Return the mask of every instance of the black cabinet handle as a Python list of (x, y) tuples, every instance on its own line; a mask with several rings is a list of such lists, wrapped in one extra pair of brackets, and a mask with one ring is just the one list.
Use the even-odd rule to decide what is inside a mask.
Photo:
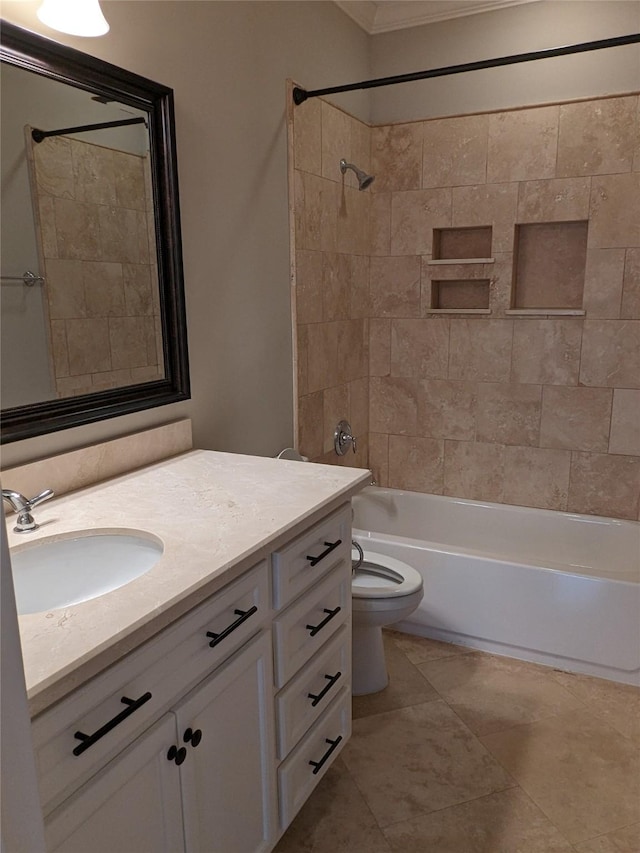
[(197, 747), (201, 741), (202, 737), (202, 733), (200, 729), (196, 729), (194, 732), (190, 727), (184, 731), (183, 739), (185, 743), (190, 743), (193, 748)]
[(315, 626), (311, 625), (304, 626), (310, 631), (310, 636), (313, 637), (334, 617), (340, 612), (341, 608), (340, 605), (333, 610), (330, 610), (326, 608), (322, 611), (328, 614), (322, 622)]
[(306, 558), (310, 563), (310, 566), (313, 567), (323, 559), (337, 547), (342, 544), (342, 540), (338, 539), (337, 541), (332, 543), (324, 541), (324, 545), (326, 546), (326, 550), (317, 556), (311, 556), (307, 555)]
[(126, 697), (121, 697), (121, 702), (128, 706), (94, 733), (90, 735), (78, 731), (74, 733), (74, 737), (82, 742), (73, 749), (73, 755), (78, 756), (127, 718), (148, 701), (152, 698), (152, 694), (148, 692), (135, 701)]
[(219, 643), (228, 636), (259, 609), (254, 604), (248, 611), (243, 611), (235, 608), (234, 613), (240, 617), (232, 623), (220, 633), (206, 632), (206, 636), (212, 638), (212, 639), (208, 646), (213, 647)]
[(169, 749), (167, 755), (167, 759), (170, 761), (174, 761), (177, 766), (180, 766), (184, 761), (187, 755), (187, 751), (185, 747), (178, 748), (173, 744)]
[(309, 693), (307, 697), (313, 700), (311, 704), (313, 708), (317, 705), (343, 674), (339, 671), (333, 676), (325, 674), (324, 677), (328, 682), (319, 694), (316, 695)]
[(342, 736), (340, 734), (335, 740), (325, 739), (326, 744), (327, 743), (331, 745), (319, 762), (309, 761), (309, 765), (313, 766), (313, 775), (316, 775), (342, 740)]

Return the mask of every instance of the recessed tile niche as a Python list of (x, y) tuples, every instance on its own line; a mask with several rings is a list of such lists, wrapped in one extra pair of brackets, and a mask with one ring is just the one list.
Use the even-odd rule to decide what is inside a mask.
[(434, 260), (448, 261), (468, 259), (479, 260), (489, 259), (491, 252), (492, 228), (486, 227), (451, 228), (433, 229), (433, 251), (432, 255)]
[(514, 278), (512, 308), (517, 309), (582, 309), (586, 261), (588, 221), (583, 221), (515, 225)]
[(449, 311), (476, 311), (489, 309), (490, 283), (488, 279), (479, 279), (475, 280), (431, 280), (431, 309)]

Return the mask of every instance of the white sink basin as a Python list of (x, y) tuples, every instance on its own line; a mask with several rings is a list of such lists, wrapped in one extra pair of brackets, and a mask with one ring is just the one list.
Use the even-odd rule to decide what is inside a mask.
[(75, 533), (65, 538), (41, 540), (12, 550), (11, 560), (18, 613), (22, 615), (63, 608), (90, 600), (124, 586), (147, 572), (158, 562), (164, 550), (160, 540), (137, 531), (123, 532), (107, 530), (86, 535)]

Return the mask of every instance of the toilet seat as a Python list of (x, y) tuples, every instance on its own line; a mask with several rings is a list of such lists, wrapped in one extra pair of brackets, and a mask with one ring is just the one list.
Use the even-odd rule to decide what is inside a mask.
[[(391, 557), (366, 550), (364, 561), (356, 570), (352, 577), (352, 598), (366, 599), (395, 598), (414, 594), (423, 588), (423, 580), (419, 572), (403, 562)], [(352, 559), (358, 559), (357, 551), (352, 553)]]

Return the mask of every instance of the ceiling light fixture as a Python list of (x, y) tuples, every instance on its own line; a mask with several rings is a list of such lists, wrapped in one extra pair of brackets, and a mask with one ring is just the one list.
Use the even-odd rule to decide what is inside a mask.
[(99, 4), (99, 0), (44, 0), (37, 11), (37, 16), (44, 24), (58, 31), (73, 35), (92, 37), (104, 35), (109, 31), (109, 25), (104, 16)]

